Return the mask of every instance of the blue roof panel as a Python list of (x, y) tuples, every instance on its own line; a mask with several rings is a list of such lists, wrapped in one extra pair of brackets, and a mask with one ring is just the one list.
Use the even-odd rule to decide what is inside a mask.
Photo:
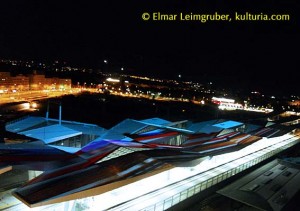
[(230, 121), (227, 121), (213, 125), (212, 126), (221, 128), (226, 129), (237, 127), (242, 125), (245, 123), (242, 123), (234, 121), (228, 120)]
[(20, 134), (40, 140), (47, 144), (55, 142), (61, 140), (71, 137), (79, 135), (83, 134), (81, 133), (83, 132), (73, 130), (71, 129), (58, 124), (54, 125), (48, 126), (47, 127), (43, 127), (31, 130), (24, 131), (19, 133)]

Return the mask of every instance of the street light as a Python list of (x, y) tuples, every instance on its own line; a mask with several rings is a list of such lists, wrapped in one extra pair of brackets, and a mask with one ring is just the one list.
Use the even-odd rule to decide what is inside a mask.
[(107, 70), (108, 64), (108, 60), (104, 59), (106, 60), (103, 60), (103, 64), (104, 62), (103, 67), (103, 72), (106, 72)]

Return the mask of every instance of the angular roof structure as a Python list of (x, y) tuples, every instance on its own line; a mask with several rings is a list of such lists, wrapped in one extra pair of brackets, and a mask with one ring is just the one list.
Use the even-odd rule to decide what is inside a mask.
[[(4, 154), (1, 158), (4, 165), (16, 164), (31, 165), (30, 169), (38, 169), (42, 166), (45, 171), (22, 187), (16, 190), (15, 194), (18, 198), (29, 206), (37, 206), (79, 198), (82, 192), (92, 195), (102, 193), (117, 187), (126, 185), (133, 181), (173, 168), (175, 165), (188, 166), (195, 161), (200, 162), (211, 157), (241, 150), (259, 141), (263, 143), (267, 140), (261, 138), (263, 134), (273, 135), (279, 129), (263, 128), (251, 129), (251, 135), (234, 129), (245, 124), (234, 121), (215, 120), (189, 124), (185, 121), (171, 122), (158, 118), (139, 120), (127, 119), (108, 130), (102, 128), (95, 125), (75, 122), (50, 120), (43, 122), (33, 117), (35, 124), (30, 123), (30, 127), (26, 127), (23, 123), (29, 120), (24, 119), (7, 125), (8, 129), (13, 130), (12, 124), (22, 125), (23, 130), (16, 133), (41, 140), (44, 145), (32, 144), (15, 145), (12, 147), (0, 146)], [(64, 144), (77, 142), (79, 137), (84, 139), (90, 137), (85, 144), (79, 148), (74, 145), (68, 146)]]
[(82, 132), (70, 129), (70, 128), (63, 126), (59, 124), (55, 124), (57, 125), (52, 125), (35, 129), (29, 130), (23, 131), (25, 132), (20, 132), (20, 134), (43, 141), (44, 143), (48, 144), (64, 139), (76, 136), (82, 134)]
[(190, 130), (199, 133), (199, 132), (206, 133), (220, 132), (222, 129), (222, 128), (214, 126), (216, 124), (220, 122), (219, 120), (210, 120), (208, 121), (193, 123), (187, 128)]
[(17, 133), (25, 130), (35, 126), (46, 122), (45, 118), (41, 117), (27, 116), (29, 117), (22, 118), (6, 124), (6, 130), (12, 132)]
[(142, 120), (140, 121), (144, 123), (154, 124), (163, 125), (167, 125), (171, 123), (172, 122), (159, 118), (152, 118), (148, 119)]

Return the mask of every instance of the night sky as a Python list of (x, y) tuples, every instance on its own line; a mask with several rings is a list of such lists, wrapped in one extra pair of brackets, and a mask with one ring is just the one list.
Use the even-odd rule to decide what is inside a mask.
[[(241, 86), (256, 89), (278, 90), (299, 93), (298, 83), (296, 75), (299, 70), (299, 53), (300, 3), (296, 0), (261, 1), (257, 0), (193, 0), (176, 1), (172, 0), (148, 1), (144, 0), (118, 1), (114, 0), (106, 1), (37, 1), (26, 0), (20, 1), (9, 0), (1, 3), (0, 24), (0, 57), (5, 58), (53, 60), (65, 60), (72, 64), (80, 66), (102, 67), (103, 59), (107, 59), (117, 66), (123, 66), (134, 73), (138, 73), (172, 77), (181, 74), (184, 79), (207, 80), (237, 88)], [(222, 13), (246, 12), (259, 13), (283, 13), (291, 15), (291, 20), (287, 22), (208, 22), (204, 24), (199, 22), (161, 21), (143, 21), (141, 17), (143, 12), (180, 13), (211, 13), (216, 11)]]

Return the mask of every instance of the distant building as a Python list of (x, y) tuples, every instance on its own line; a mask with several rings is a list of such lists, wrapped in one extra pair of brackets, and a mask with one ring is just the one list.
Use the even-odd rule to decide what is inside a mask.
[(50, 90), (61, 89), (65, 90), (67, 89), (71, 89), (71, 85), (72, 83), (71, 79), (64, 79), (55, 77), (53, 78), (48, 78), (43, 74), (38, 74), (34, 73), (34, 74), (28, 76), (20, 75), (15, 76), (11, 76), (10, 72), (0, 72), (0, 93), (4, 93), (14, 91), (18, 91), (39, 90), (43, 90), (45, 89)]
[(45, 75), (39, 74), (33, 74), (29, 76), (29, 82), (30, 90), (40, 90), (46, 88), (48, 83), (47, 82), (47, 78), (46, 80)]
[(45, 75), (39, 74), (32, 74), (34, 75), (30, 75), (30, 90), (37, 90), (46, 89), (50, 90), (59, 89), (71, 89), (71, 79), (64, 79), (55, 77), (53, 78), (46, 78)]
[(0, 72), (0, 93), (3, 93), (7, 91), (8, 87), (10, 84), (10, 73), (8, 72)]
[(71, 79), (54, 78), (53, 78), (49, 78), (50, 81), (51, 79), (52, 88), (54, 83), (55, 87), (54, 85), (55, 89), (71, 89), (72, 82)]
[(235, 103), (235, 100), (234, 99), (222, 98), (213, 97), (212, 100), (213, 103), (218, 105), (218, 108), (222, 110), (233, 110), (242, 109), (240, 110), (244, 109), (243, 105), (241, 104)]
[(242, 110), (244, 108), (242, 104), (234, 103), (221, 103), (218, 107), (219, 109), (224, 110), (235, 110), (239, 109)]
[(29, 90), (29, 78), (26, 76), (22, 75), (18, 75), (14, 77), (10, 77), (10, 81), (11, 85), (12, 85), (10, 89), (13, 90), (25, 91)]
[(0, 93), (2, 93), (14, 90), (20, 90), (22, 91), (29, 90), (29, 78), (26, 76), (22, 75), (18, 75), (14, 77), (11, 76), (10, 72), (0, 72)]
[(212, 102), (219, 105), (222, 103), (235, 103), (235, 100), (233, 99), (224, 98), (212, 97)]

